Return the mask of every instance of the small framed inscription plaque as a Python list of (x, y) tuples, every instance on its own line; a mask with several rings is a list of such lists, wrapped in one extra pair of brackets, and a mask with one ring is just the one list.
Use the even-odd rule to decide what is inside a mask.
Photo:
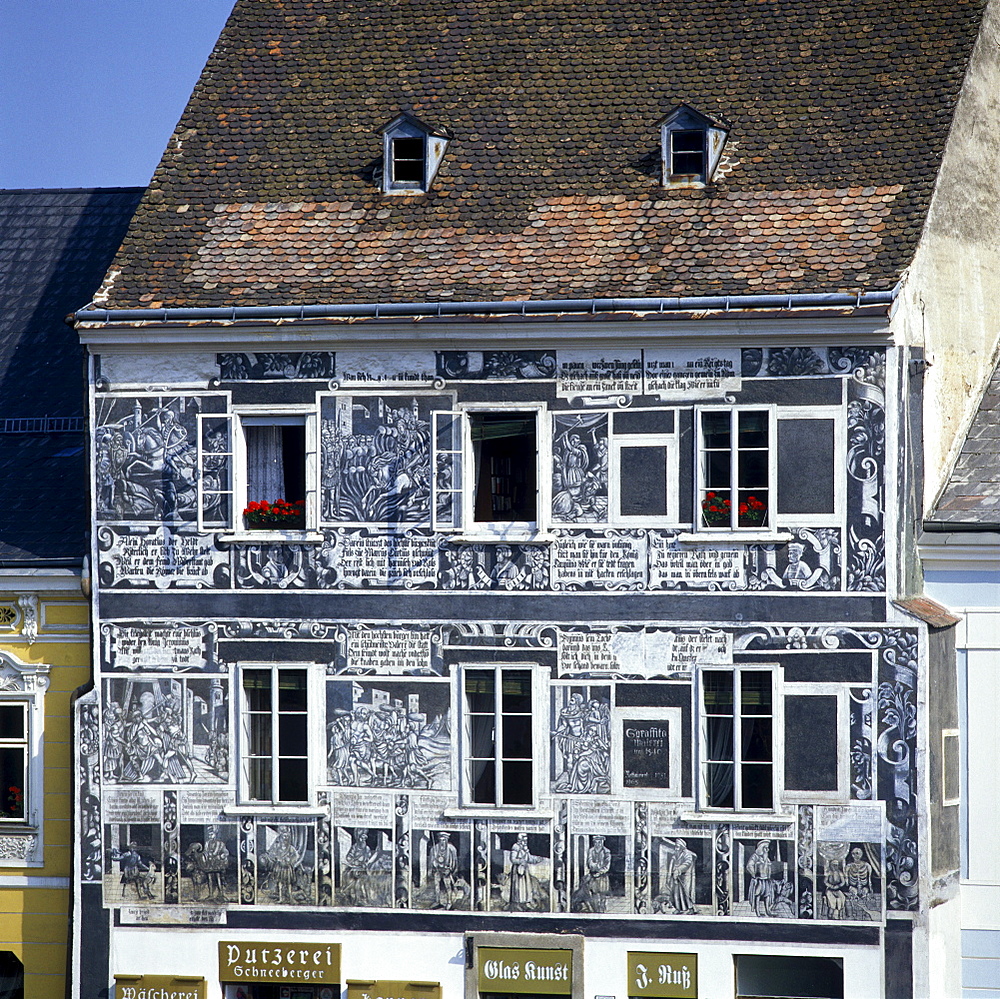
[(615, 792), (634, 798), (675, 799), (680, 796), (681, 752), (681, 709), (676, 707), (629, 707), (616, 710), (612, 730), (612, 764)]

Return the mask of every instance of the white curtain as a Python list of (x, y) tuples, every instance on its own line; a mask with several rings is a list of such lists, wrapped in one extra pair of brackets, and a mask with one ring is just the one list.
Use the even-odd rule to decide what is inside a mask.
[(285, 498), (285, 488), (282, 443), (282, 428), (278, 426), (252, 426), (246, 428), (248, 479), (248, 502), (261, 501), (273, 502), (280, 498)]

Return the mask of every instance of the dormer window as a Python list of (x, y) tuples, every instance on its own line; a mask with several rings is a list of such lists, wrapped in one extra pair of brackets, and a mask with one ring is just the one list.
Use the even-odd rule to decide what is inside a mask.
[(718, 165), (728, 132), (728, 126), (719, 119), (710, 117), (687, 105), (681, 105), (660, 121), (661, 136), (662, 183), (664, 187), (702, 186), (710, 182)]
[(383, 152), (382, 189), (384, 193), (423, 193), (428, 191), (440, 165), (450, 136), (445, 130), (433, 128), (410, 114), (405, 113), (398, 116), (380, 130), (383, 136)]

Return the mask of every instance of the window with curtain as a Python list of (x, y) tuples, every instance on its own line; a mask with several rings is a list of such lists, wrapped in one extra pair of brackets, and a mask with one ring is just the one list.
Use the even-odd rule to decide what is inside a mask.
[(704, 805), (709, 808), (740, 810), (772, 810), (774, 806), (774, 677), (772, 669), (706, 669), (701, 671), (701, 755)]
[(522, 806), (534, 804), (533, 730), (532, 725), (532, 672), (530, 668), (491, 667), (467, 668), (463, 675), (466, 797), (469, 804)]
[(28, 704), (23, 701), (1, 701), (0, 706), (0, 818), (7, 820), (24, 821), (26, 813), (27, 777), (29, 750)]
[(246, 442), (247, 502), (273, 502), (280, 498), (292, 503), (304, 501), (306, 492), (305, 471), (305, 421), (272, 423), (244, 420), (244, 431)]

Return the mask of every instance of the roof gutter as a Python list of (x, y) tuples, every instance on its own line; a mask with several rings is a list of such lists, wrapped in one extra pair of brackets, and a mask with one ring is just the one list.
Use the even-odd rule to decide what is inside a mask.
[(711, 312), (740, 312), (753, 309), (780, 311), (823, 308), (856, 309), (868, 306), (890, 306), (898, 295), (898, 284), (893, 290), (852, 294), (835, 293), (772, 295), (744, 295), (656, 298), (610, 298), (504, 301), (318, 304), (295, 306), (251, 306), (107, 310), (84, 308), (68, 317), (69, 322), (107, 324), (128, 323), (220, 321), (224, 322), (298, 320), (409, 318), (437, 318), (455, 316), (494, 315), (522, 316), (564, 314)]
[(981, 521), (977, 523), (936, 521), (925, 520), (922, 526), (924, 531), (930, 533), (995, 533), (1000, 532), (1000, 522)]

